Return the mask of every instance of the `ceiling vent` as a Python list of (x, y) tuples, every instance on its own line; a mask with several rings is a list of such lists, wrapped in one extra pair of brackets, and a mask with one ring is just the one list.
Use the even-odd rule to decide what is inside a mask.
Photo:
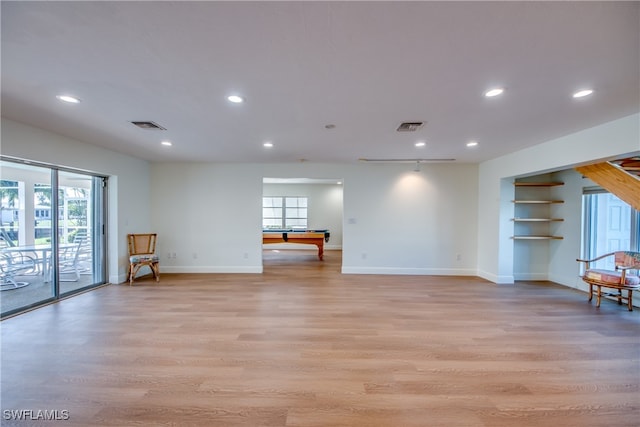
[(152, 121), (132, 121), (131, 123), (138, 127), (142, 129), (161, 130), (165, 130), (167, 129), (163, 127)]
[(397, 131), (402, 132), (412, 132), (417, 130), (423, 127), (424, 126), (424, 122), (402, 122), (397, 129)]

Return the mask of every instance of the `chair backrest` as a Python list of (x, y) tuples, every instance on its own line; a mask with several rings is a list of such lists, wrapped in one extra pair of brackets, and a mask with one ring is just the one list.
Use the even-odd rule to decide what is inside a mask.
[(637, 265), (640, 266), (640, 252), (626, 251), (618, 251), (614, 253), (615, 261), (615, 265), (616, 269), (622, 266), (633, 266)]
[(60, 262), (76, 262), (77, 260), (80, 246), (81, 242), (75, 242), (77, 243), (65, 244), (59, 249), (59, 253), (58, 257)]
[(155, 233), (150, 233), (146, 234), (128, 234), (128, 242), (129, 254), (130, 256), (134, 255), (155, 254), (155, 250), (157, 234)]

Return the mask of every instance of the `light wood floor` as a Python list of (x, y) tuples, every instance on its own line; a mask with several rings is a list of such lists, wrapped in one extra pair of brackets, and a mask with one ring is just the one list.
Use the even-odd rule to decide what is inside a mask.
[(340, 275), (340, 251), (327, 251), (324, 262), (318, 261), (314, 251), (265, 252), (265, 274), (214, 274), (162, 275), (159, 285), (145, 277), (132, 286), (112, 285), (2, 321), (2, 417), (9, 410), (67, 410), (70, 420), (19, 422), (2, 419), (2, 426), (270, 426), (404, 426), (612, 427), (640, 425), (640, 311), (629, 312), (611, 301), (604, 301), (599, 309), (588, 303), (584, 293), (547, 283), (519, 283), (513, 286), (498, 286), (474, 277)]

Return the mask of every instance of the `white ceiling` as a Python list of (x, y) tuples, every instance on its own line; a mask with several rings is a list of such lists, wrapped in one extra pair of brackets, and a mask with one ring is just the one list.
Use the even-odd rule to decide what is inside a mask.
[[(2, 114), (11, 119), (152, 161), (275, 162), (357, 162), (359, 158), (454, 158), (459, 162), (479, 162), (640, 111), (640, 2), (118, 2), (1, 2)], [(427, 121), (426, 125), (414, 134), (395, 130), (402, 121)], [(168, 130), (139, 130), (129, 121), (152, 120)], [(74, 94), (83, 100), (77, 105), (63, 104), (54, 97), (61, 93)], [(499, 84), (507, 89), (500, 98), (484, 98), (483, 91)], [(586, 86), (596, 90), (592, 96), (576, 101), (570, 94)], [(247, 102), (238, 106), (225, 99), (232, 93), (242, 94)], [(472, 138), (480, 143), (472, 150), (464, 145)], [(164, 138), (173, 141), (173, 147), (159, 146)], [(261, 144), (270, 140), (275, 146), (266, 150)], [(417, 149), (414, 142), (426, 141), (426, 147)]]

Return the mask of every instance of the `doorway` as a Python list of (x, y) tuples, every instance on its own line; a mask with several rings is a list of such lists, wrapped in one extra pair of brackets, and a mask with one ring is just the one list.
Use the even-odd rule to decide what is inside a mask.
[(279, 230), (290, 230), (295, 234), (307, 231), (313, 231), (326, 236), (321, 248), (314, 244), (297, 243), (300, 239), (293, 239), (296, 243), (288, 241), (289, 232), (279, 243), (272, 240), (267, 244), (263, 244), (263, 270), (289, 263), (314, 263), (336, 266), (340, 270), (342, 261), (343, 189), (343, 179), (282, 178), (264, 177), (263, 182), (262, 222), (263, 232)]

